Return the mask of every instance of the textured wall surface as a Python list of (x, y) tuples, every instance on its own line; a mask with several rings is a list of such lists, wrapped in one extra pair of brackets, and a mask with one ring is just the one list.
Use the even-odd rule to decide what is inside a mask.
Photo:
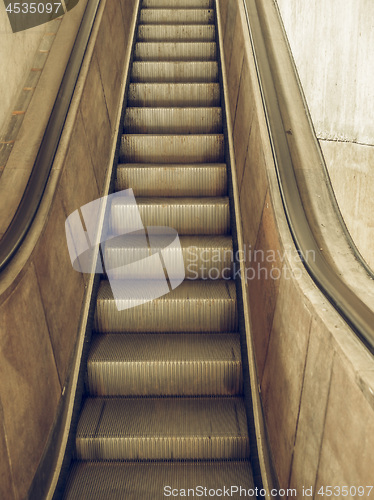
[(277, 0), (292, 52), (307, 100), (317, 134), (320, 139), (341, 140), (374, 145), (374, 89), (372, 83), (372, 76), (374, 72), (374, 3), (370, 0), (331, 0), (327, 2), (320, 0)]
[[(228, 2), (220, 0), (224, 57), (227, 72), (229, 101), (228, 106), (232, 121), (233, 139), (244, 243), (252, 252), (248, 254), (246, 265), (250, 277), (247, 281), (251, 328), (255, 350), (262, 401), (277, 474), (282, 488), (295, 488), (302, 499), (302, 487), (313, 487), (313, 497), (321, 486), (370, 484), (374, 463), (373, 447), (374, 397), (374, 369), (372, 357), (362, 345), (313, 283), (298, 259), (285, 217), (274, 166), (242, 1), (238, 0)], [(255, 261), (253, 257), (256, 251), (260, 257)]]
[(374, 240), (374, 174), (372, 168), (374, 153), (374, 90), (372, 79), (374, 72), (374, 4), (371, 0), (331, 0), (327, 2), (322, 0), (276, 0), (278, 5), (313, 122), (315, 130), (323, 151), (337, 200), (345, 222), (358, 248), (369, 265), (374, 269), (374, 253), (372, 249)]

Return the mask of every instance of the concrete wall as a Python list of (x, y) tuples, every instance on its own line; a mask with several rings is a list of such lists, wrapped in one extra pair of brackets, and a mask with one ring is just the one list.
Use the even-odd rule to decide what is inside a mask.
[(27, 75), (31, 68), (33, 59), (45, 32), (50, 31), (50, 26), (55, 23), (49, 23), (17, 33), (13, 33), (5, 9), (4, 3), (0, 1), (0, 59), (1, 63), (0, 80), (0, 133), (2, 129), (5, 121), (11, 111), (16, 98), (22, 87)]
[[(133, 0), (111, 1), (102, 0), (92, 36), (50, 179), (35, 223), (16, 257), (1, 275), (0, 296), (0, 498), (5, 500), (22, 499), (26, 497), (51, 432), (65, 385), (75, 348), (80, 321), (82, 302), (85, 296), (86, 277), (72, 269), (66, 244), (64, 224), (67, 216), (80, 206), (93, 200), (101, 195), (107, 173), (119, 106), (126, 58), (128, 54), (130, 29), (137, 2)], [(83, 1), (61, 21), (78, 25), (85, 6)], [(62, 37), (55, 39), (60, 48), (67, 45)], [(63, 24), (59, 31), (60, 36), (64, 29)]]
[(302, 487), (313, 487), (313, 498), (321, 486), (371, 484), (374, 465), (374, 364), (371, 356), (315, 286), (298, 259), (285, 217), (278, 186), (247, 28), (242, 0), (218, 0), (222, 22), (221, 28), (228, 85), (228, 106), (232, 123), (235, 158), (244, 244), (248, 248), (246, 267), (249, 271), (246, 283), (251, 321), (251, 332), (256, 354), (258, 376), (265, 416), (277, 474), (282, 488), (296, 488), (297, 494), (288, 498), (304, 498)]
[(374, 146), (354, 143), (355, 142), (340, 142), (319, 140), (320, 143), (334, 191), (339, 207), (350, 234), (362, 256), (373, 271), (374, 269), (374, 181)]
[(374, 187), (374, 173), (372, 167), (374, 156), (374, 89), (371, 78), (374, 73), (374, 53), (372, 49), (374, 45), (374, 3), (370, 0), (331, 0), (327, 2), (322, 0), (276, 0), (279, 7), (284, 25), (317, 135), (323, 151), (339, 206), (350, 233), (362, 254), (370, 266), (374, 269), (374, 253), (372, 249), (374, 238)]

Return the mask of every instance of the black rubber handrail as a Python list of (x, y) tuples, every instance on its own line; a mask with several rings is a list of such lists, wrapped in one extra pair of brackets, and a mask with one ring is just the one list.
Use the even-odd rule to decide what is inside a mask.
[(0, 273), (5, 269), (15, 255), (28, 232), (34, 220), (41, 202), (48, 180), (73, 95), (96, 15), (100, 0), (88, 0), (72, 51), (50, 116), (39, 149), (28, 183), (16, 212), (7, 230), (0, 241)]
[[(279, 101), (275, 86), (256, 4), (256, 0), (244, 0), (248, 26), (256, 67), (271, 145), (282, 201), (293, 240), (307, 270), (317, 286), (371, 352), (374, 353), (374, 313), (339, 276), (326, 260), (321, 251), (309, 224), (299, 192), (295, 172), (279, 105)], [(316, 258), (309, 261), (306, 257), (311, 250)]]

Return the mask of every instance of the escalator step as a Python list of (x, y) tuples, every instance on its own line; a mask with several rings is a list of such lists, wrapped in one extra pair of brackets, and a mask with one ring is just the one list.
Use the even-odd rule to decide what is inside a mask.
[(206, 24), (198, 25), (188, 24), (190, 25), (150, 25), (152, 24), (145, 25), (143, 24), (138, 26), (138, 36), (137, 41), (140, 42), (165, 41), (190, 42), (196, 41), (203, 42), (214, 42), (216, 38), (215, 26)]
[(222, 235), (230, 233), (230, 224), (229, 201), (228, 197), (184, 198), (155, 198), (151, 197), (149, 198), (137, 198), (137, 205), (130, 205), (126, 204), (126, 198), (114, 200), (112, 204), (111, 213), (111, 225), (113, 234), (118, 235), (125, 234), (135, 229), (127, 225), (133, 220), (136, 221), (136, 215), (139, 210), (142, 221), (145, 226), (167, 226), (175, 229), (181, 235)]
[[(233, 250), (231, 237), (227, 236), (179, 236), (184, 262), (186, 279), (231, 279), (233, 270)], [(111, 276), (116, 279), (123, 279), (129, 274), (124, 274), (121, 267), (127, 263), (137, 260), (137, 265), (133, 270), (138, 279), (144, 271), (144, 265), (140, 259), (149, 255), (148, 248), (144, 249), (144, 237), (124, 235), (107, 240), (104, 245), (105, 262), (110, 264), (112, 271)], [(163, 244), (161, 248), (152, 247), (152, 253), (163, 250), (164, 260), (168, 261), (168, 274), (170, 274), (170, 266), (179, 262), (179, 248), (173, 244), (167, 248)], [(135, 262), (131, 265), (136, 266)]]
[(116, 187), (116, 191), (132, 188), (136, 196), (194, 196), (198, 197), (215, 196), (222, 196), (227, 194), (227, 173), (225, 164), (219, 164), (209, 163), (206, 164), (119, 164), (117, 170)]
[(176, 42), (172, 43), (164, 42), (154, 42), (152, 43), (137, 43), (135, 47), (134, 59), (140, 61), (165, 61), (169, 60), (184, 61), (202, 60), (207, 61), (214, 61), (217, 57), (217, 50), (216, 43), (212, 42), (208, 42), (196, 43), (192, 42), (188, 43), (180, 43)]
[(87, 373), (89, 392), (90, 396), (234, 396), (242, 394), (242, 367), (239, 334), (232, 333), (228, 334), (129, 334), (120, 335), (116, 334), (96, 335), (93, 340), (87, 364)]
[(142, 5), (143, 8), (166, 8), (170, 9), (178, 8), (176, 9), (183, 8), (210, 8), (214, 7), (214, 0), (143, 0)]
[[(216, 332), (226, 333), (237, 331), (237, 309), (235, 283), (228, 280), (197, 280), (191, 281), (185, 280), (180, 286), (163, 296), (140, 305), (136, 305), (136, 299), (118, 299), (119, 304), (122, 308), (126, 306), (130, 308), (118, 311), (109, 282), (104, 280), (100, 284), (97, 300), (94, 324), (95, 331), (103, 333), (140, 332), (166, 332), (199, 332), (203, 333)], [(147, 286), (143, 286), (145, 296), (152, 291), (152, 283), (148, 281)], [(139, 295), (143, 292), (141, 288)]]
[(165, 107), (150, 108), (128, 107), (125, 114), (124, 133), (129, 134), (208, 134), (222, 133), (222, 110), (218, 107), (212, 107), (206, 108), (202, 107), (194, 108), (163, 108)]
[(131, 79), (133, 83), (165, 83), (169, 82), (176, 83), (190, 82), (205, 83), (213, 83), (218, 82), (218, 64), (214, 61), (164, 61), (154, 62), (156, 61), (145, 62), (135, 61), (132, 66)]
[(174, 163), (224, 163), (224, 141), (223, 134), (197, 135), (160, 135), (124, 134), (121, 139), (120, 158), (120, 163), (163, 163), (167, 164)]
[[(197, 492), (195, 496), (205, 494), (202, 488), (206, 488), (207, 497), (210, 491), (216, 491), (218, 495), (229, 494), (230, 498), (240, 499), (244, 497), (244, 492), (254, 488), (251, 468), (248, 461), (216, 461), (212, 462), (168, 462), (164, 463), (158, 462), (147, 463), (141, 462), (103, 462), (99, 463), (91, 462), (75, 462), (72, 471), (63, 500), (91, 499), (100, 500), (157, 500), (170, 494), (178, 495), (179, 491), (186, 496), (189, 489)], [(238, 488), (242, 487), (242, 491), (235, 490), (236, 484)], [(248, 493), (248, 497), (253, 496)]]
[(178, 460), (193, 459), (197, 460), (226, 459), (240, 460), (249, 458), (249, 441), (245, 408), (242, 398), (233, 397), (224, 398), (103, 398), (86, 398), (77, 428), (76, 447), (77, 458), (84, 460), (166, 460), (171, 459)]
[(156, 25), (165, 24), (184, 24), (182, 25), (191, 24), (201, 25), (204, 24), (214, 24), (214, 9), (205, 9), (201, 8), (195, 9), (190, 8), (186, 9), (180, 8), (167, 9), (161, 8), (142, 8), (140, 15), (140, 23), (145, 24), (158, 24)]
[(218, 83), (212, 83), (208, 84), (204, 83), (197, 84), (185, 83), (166, 83), (162, 84), (150, 83), (131, 83), (129, 86), (128, 99), (128, 106), (148, 106), (152, 107), (161, 106), (188, 107), (199, 106), (203, 107), (210, 106), (220, 106), (220, 87)]

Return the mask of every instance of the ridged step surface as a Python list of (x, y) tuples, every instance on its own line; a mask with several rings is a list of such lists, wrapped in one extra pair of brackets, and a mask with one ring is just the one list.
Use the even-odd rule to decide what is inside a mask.
[(233, 397), (227, 398), (86, 398), (77, 429), (76, 446), (77, 457), (82, 460), (143, 460), (172, 459), (176, 460), (191, 459), (207, 460), (212, 459), (249, 459), (249, 442), (245, 409), (242, 398)]
[(216, 106), (220, 106), (220, 88), (218, 83), (212, 83), (208, 84), (204, 83), (197, 84), (185, 83), (168, 83), (164, 84), (148, 83), (132, 83), (129, 85), (128, 100), (128, 106), (145, 106), (154, 107), (158, 106), (171, 107)]
[(147, 62), (135, 61), (132, 66), (131, 78), (133, 83), (163, 83), (167, 82), (178, 83), (188, 82), (207, 83), (213, 83), (218, 82), (218, 66), (217, 62), (213, 61), (204, 62), (200, 61), (169, 61)]
[(136, 197), (153, 196), (166, 196), (164, 197), (185, 196), (207, 197), (214, 196), (222, 196), (227, 194), (227, 173), (225, 164), (219, 164), (209, 163), (207, 164), (172, 164), (168, 165), (162, 164), (120, 164), (117, 169), (116, 190), (118, 191), (132, 188)]
[(120, 158), (120, 163), (205, 163), (209, 162), (214, 163), (224, 163), (224, 140), (222, 134), (190, 135), (160, 135), (124, 134), (121, 139)]
[(144, 42), (135, 44), (134, 58), (135, 60), (144, 61), (166, 61), (170, 60), (181, 61), (192, 61), (196, 60), (213, 61), (217, 59), (217, 53), (216, 44), (213, 42), (203, 42), (199, 43), (189, 42), (182, 43), (174, 42), (160, 42), (146, 43)]
[[(231, 237), (225, 236), (207, 236), (179, 236), (180, 244), (183, 256), (186, 279), (194, 280), (199, 279), (231, 279), (233, 271), (234, 257)], [(127, 235), (117, 237), (106, 241), (104, 247), (105, 262), (110, 264), (111, 270), (111, 276), (117, 279), (123, 279), (127, 277), (122, 270), (121, 266), (136, 260), (138, 265), (133, 271), (139, 279), (144, 271), (144, 265), (140, 259), (149, 255), (149, 249), (144, 253), (144, 237)], [(170, 273), (170, 266), (176, 270), (179, 262), (179, 246), (169, 246), (163, 245), (158, 248), (153, 245), (152, 252), (163, 251), (167, 259)], [(152, 277), (147, 274), (146, 279)]]
[(124, 131), (128, 134), (146, 134), (213, 134), (222, 132), (222, 112), (221, 108), (215, 107), (204, 108), (200, 107), (196, 108), (163, 108), (165, 107), (150, 108), (128, 107), (125, 116)]
[(87, 373), (89, 392), (91, 396), (226, 396), (240, 395), (242, 391), (242, 367), (239, 334), (171, 334), (133, 334), (129, 333), (124, 335), (112, 334), (94, 336), (87, 364)]
[(203, 42), (211, 42), (215, 41), (215, 26), (206, 24), (200, 25), (166, 25), (168, 24), (160, 25), (146, 25), (139, 25), (137, 42), (169, 41), (190, 42), (196, 41)]
[(206, 9), (200, 8), (196, 9), (190, 8), (186, 9), (182, 8), (155, 8), (157, 9), (149, 8), (142, 8), (140, 15), (140, 23), (145, 24), (171, 24), (173, 25), (180, 24), (184, 25), (189, 24), (195, 24), (199, 25), (204, 24), (214, 24), (214, 11), (210, 9)]
[[(235, 284), (231, 281), (222, 280), (212, 281), (198, 280), (194, 281), (186, 281), (166, 295), (138, 306), (119, 311), (118, 310), (108, 281), (101, 281), (98, 295), (95, 316), (95, 331), (104, 333), (139, 332), (145, 333), (150, 332), (183, 332), (220, 333), (235, 332), (237, 328), (237, 309)], [(146, 285), (151, 288), (151, 282)], [(124, 303), (129, 302), (123, 299)]]
[(130, 217), (131, 210), (134, 210), (134, 218), (137, 211), (139, 211), (142, 221), (145, 226), (168, 226), (177, 230), (180, 235), (221, 235), (228, 234), (230, 230), (230, 224), (229, 201), (228, 197), (190, 198), (150, 198), (137, 198), (137, 206), (132, 206), (126, 205), (121, 199), (113, 201), (111, 212), (111, 226), (114, 234), (121, 235), (129, 232), (128, 222)]
[(231, 498), (244, 498), (244, 493), (239, 491), (239, 486), (248, 491), (254, 487), (251, 469), (248, 461), (216, 461), (212, 462), (200, 462), (168, 463), (156, 462), (150, 463), (134, 462), (103, 462), (99, 463), (89, 462), (75, 462), (67, 487), (64, 500), (90, 499), (101, 500), (158, 500), (163, 498), (172, 491), (170, 485), (175, 493), (184, 489), (187, 495), (187, 489), (195, 490), (200, 495), (205, 493), (201, 487), (211, 490), (223, 490), (227, 488)]

